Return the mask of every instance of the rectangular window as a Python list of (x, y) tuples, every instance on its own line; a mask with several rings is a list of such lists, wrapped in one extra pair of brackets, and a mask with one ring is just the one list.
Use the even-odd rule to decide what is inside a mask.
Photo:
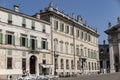
[(88, 35), (88, 41), (91, 41), (91, 37), (92, 36)]
[(78, 39), (79, 35), (79, 30), (76, 30), (76, 36)]
[(6, 34), (5, 39), (6, 42), (4, 43), (11, 45), (15, 45), (15, 36), (11, 34)]
[(79, 48), (76, 48), (76, 55), (79, 56)]
[(37, 40), (35, 39), (30, 39), (30, 46), (31, 50), (37, 50)]
[(74, 30), (72, 26), (71, 28), (70, 35), (73, 35), (74, 34)]
[(42, 39), (41, 44), (41, 48), (44, 49), (48, 50), (48, 44), (47, 39)]
[(12, 14), (9, 13), (8, 16), (8, 23), (11, 24), (12, 24)]
[(7, 59), (7, 69), (12, 69), (12, 59), (13, 58), (9, 57)]
[(71, 69), (74, 69), (73, 59), (71, 62)]
[(20, 46), (27, 47), (28, 47), (28, 38), (22, 37), (20, 37)]
[(47, 26), (43, 25), (42, 32), (45, 33), (46, 31), (46, 27)]
[(2, 44), (3, 40), (3, 35), (0, 31), (0, 44)]
[(42, 60), (43, 64), (46, 64), (46, 60)]
[(66, 69), (69, 69), (69, 62), (70, 61), (66, 60)]
[(60, 31), (63, 32), (64, 32), (64, 24), (62, 23), (60, 23)]
[(26, 70), (26, 59), (24, 58), (22, 58), (22, 69), (25, 70)]
[(85, 38), (84, 37), (84, 34), (82, 30), (81, 32), (81, 39)]
[(58, 68), (58, 59), (55, 59), (55, 66), (57, 70)]
[(22, 26), (25, 27), (26, 27), (26, 19), (24, 18), (22, 18)]
[(57, 30), (58, 28), (58, 21), (54, 20), (54, 29)]
[(85, 33), (84, 41), (85, 40), (87, 40), (87, 33)]
[(64, 43), (60, 42), (60, 52), (63, 53), (63, 44)]
[(64, 69), (64, 63), (62, 58), (61, 61), (61, 69)]
[(77, 69), (80, 70), (80, 61), (77, 61)]
[(31, 29), (35, 30), (35, 21), (33, 21), (32, 20)]
[(69, 31), (69, 27), (70, 26), (66, 25), (66, 30), (65, 31), (68, 35)]

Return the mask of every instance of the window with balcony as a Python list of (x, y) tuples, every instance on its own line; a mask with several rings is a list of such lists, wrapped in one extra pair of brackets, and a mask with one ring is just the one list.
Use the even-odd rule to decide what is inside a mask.
[(41, 44), (41, 48), (44, 49), (48, 50), (48, 43), (47, 39), (42, 39)]
[(21, 36), (20, 39), (20, 46), (24, 47), (28, 47), (28, 38), (25, 38), (28, 36)]
[(37, 41), (35, 38), (31, 38), (30, 41), (30, 50), (37, 50), (37, 44), (38, 46)]

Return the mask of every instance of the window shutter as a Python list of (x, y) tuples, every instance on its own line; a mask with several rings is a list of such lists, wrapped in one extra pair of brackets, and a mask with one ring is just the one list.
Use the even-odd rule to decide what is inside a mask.
[(26, 19), (24, 17), (22, 20), (22, 24), (26, 24)]
[(35, 50), (38, 50), (38, 43), (36, 39), (35, 42)]
[(15, 36), (13, 34), (12, 39), (12, 45), (15, 45)]
[(45, 49), (49, 50), (48, 49), (48, 42), (46, 40), (45, 45)]
[(22, 37), (20, 37), (20, 46), (22, 46)]
[(11, 21), (12, 21), (12, 14), (8, 14), (8, 20)]
[(26, 38), (25, 41), (25, 46), (28, 47), (28, 38)]
[(2, 43), (2, 38), (3, 40), (2, 36), (3, 36), (1, 32), (0, 34), (0, 43)]
[(32, 39), (30, 39), (30, 50), (32, 50)]
[(8, 44), (8, 35), (6, 33), (5, 38), (5, 44)]
[(35, 27), (35, 21), (32, 21), (32, 27)]

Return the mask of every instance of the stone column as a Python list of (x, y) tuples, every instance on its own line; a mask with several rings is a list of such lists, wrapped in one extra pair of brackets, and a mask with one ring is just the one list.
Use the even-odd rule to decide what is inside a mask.
[(119, 72), (120, 70), (120, 38), (118, 41), (118, 50), (119, 52), (118, 51), (119, 57)]
[(113, 46), (110, 42), (109, 47), (110, 52), (109, 50), (110, 54), (110, 73), (114, 73), (115, 71), (115, 69), (114, 62), (115, 64), (114, 59), (114, 53)]

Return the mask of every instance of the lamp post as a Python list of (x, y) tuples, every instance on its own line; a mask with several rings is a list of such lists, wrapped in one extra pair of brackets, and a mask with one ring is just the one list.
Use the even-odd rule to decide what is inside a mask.
[(56, 68), (56, 62), (59, 55), (55, 53), (57, 52), (55, 50), (54, 53), (54, 75), (57, 75)]

